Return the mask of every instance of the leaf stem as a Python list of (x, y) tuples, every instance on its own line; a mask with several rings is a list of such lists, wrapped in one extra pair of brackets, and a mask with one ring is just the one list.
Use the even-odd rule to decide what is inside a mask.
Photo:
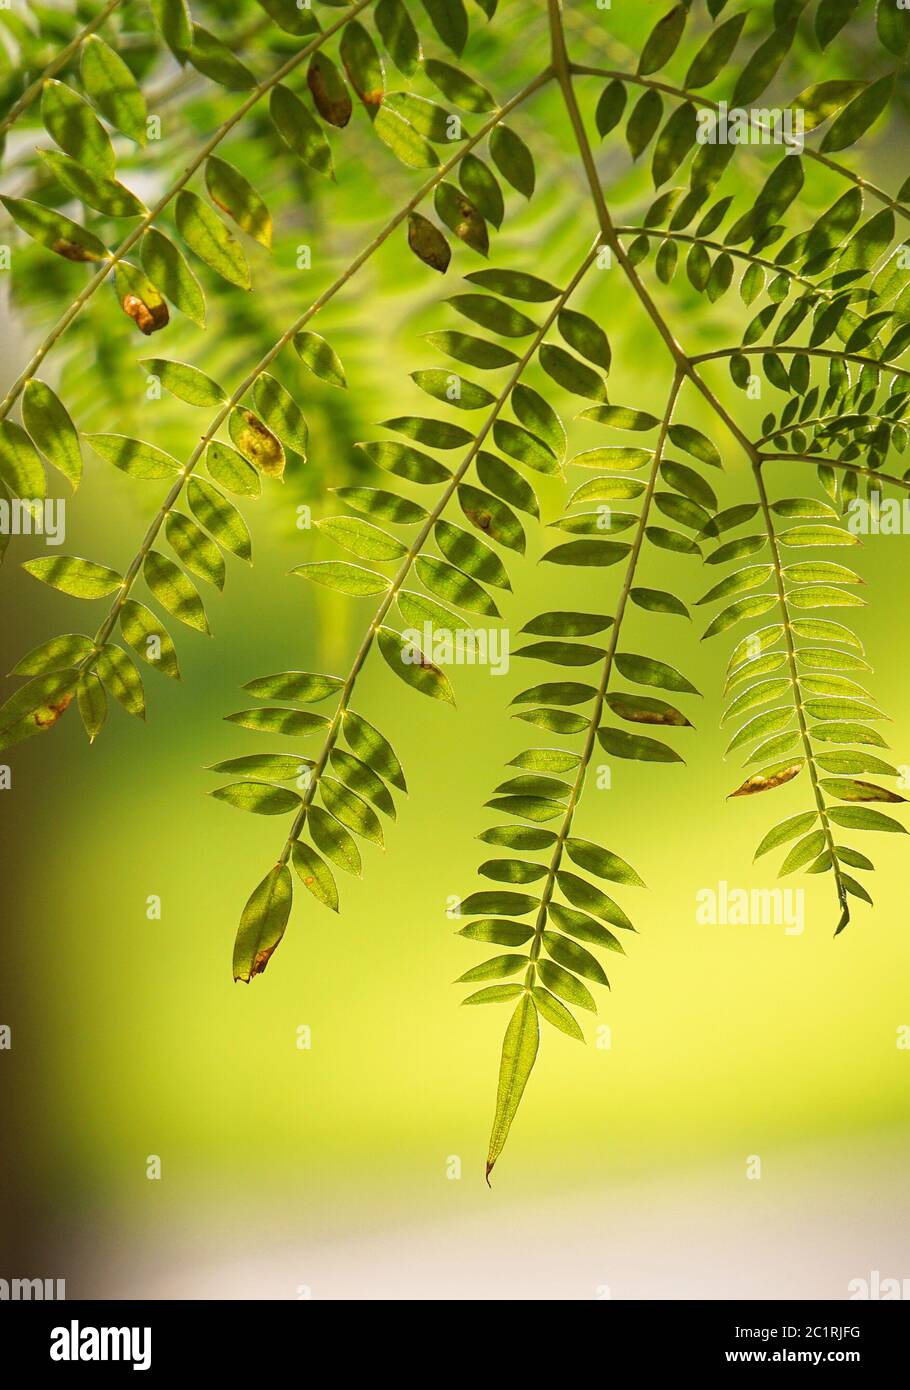
[(321, 776), (337, 739), (357, 679), (370, 652), (377, 631), (404, 583), (429, 536), (480, 450), (487, 436), (507, 403), (512, 392), (558, 316), (595, 260), (599, 249), (599, 238), (554, 304), (511, 373), (504, 387), (489, 411), (463, 459), (412, 543), (392, 581), (390, 588), (380, 603), (355, 656), (317, 762), (311, 772), (302, 804), (294, 820), (279, 862), (285, 864), (294, 842), (298, 838)]
[(36, 349), (27, 365), (11, 386), (0, 404), (0, 421), (6, 417), (29, 380), (36, 372), (47, 355), (114, 268), (119, 264), (161, 213), (188, 183), (209, 156), (230, 132), (259, 101), (263, 95), (274, 87), (352, 19), (375, 1), (357, 0), (350, 9), (339, 19), (286, 61), (267, 78), (257, 85), (231, 115), (205, 143), (180, 176), (105, 261), (57, 321)]
[(353, 277), (362, 266), (385, 242), (419, 204), (477, 143), (483, 139), (502, 119), (548, 81), (552, 75), (547, 70), (537, 76), (494, 113), (421, 187), (402, 209), (394, 215), (336, 279), (289, 327), (252, 369), (215, 415), (168, 492), (124, 578), (123, 584), (95, 639), (96, 647), (102, 645), (110, 634), (141, 567), (167, 515), (177, 501), (207, 446), (230, 413), (279, 354), (306, 325)]
[(863, 476), (906, 489), (910, 489), (910, 479), (897, 477), (863, 465), (849, 461), (831, 459), (825, 456), (817, 456), (805, 454), (775, 453), (761, 452), (760, 462), (792, 461), (821, 465)]
[(542, 936), (564, 849), (583, 788), (601, 719), (623, 621), (641, 550), (668, 432), (685, 374), (678, 366), (674, 374), (642, 502), (642, 508), (615, 611), (606, 654), (583, 750), (549, 865), (535, 925), (535, 935), (529, 954), (531, 963), (526, 978), (526, 986), (533, 984), (534, 964), (540, 956)]
[(855, 353), (850, 353), (827, 348), (795, 345), (776, 344), (771, 347), (759, 345), (755, 346), (739, 346), (714, 350), (692, 356), (692, 363), (699, 364), (707, 361), (721, 359), (737, 355), (753, 355), (762, 354), (772, 351), (777, 354), (785, 353), (791, 355), (801, 354), (809, 356), (847, 361), (863, 366), (872, 366), (882, 371), (887, 371), (903, 377), (910, 378), (910, 370), (882, 360)]
[(801, 740), (806, 758), (814, 798), (831, 859), (842, 916), (838, 929), (839, 932), (850, 918), (845, 885), (825, 801), (819, 782), (815, 756), (804, 708), (790, 613), (778, 540), (761, 468), (761, 460), (752, 465), (768, 538), (783, 628), (789, 673)]

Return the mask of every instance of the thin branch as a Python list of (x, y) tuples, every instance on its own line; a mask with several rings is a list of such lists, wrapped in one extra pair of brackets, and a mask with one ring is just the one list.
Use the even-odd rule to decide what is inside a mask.
[(825, 456), (798, 454), (761, 452), (759, 462), (794, 461), (827, 466), (838, 470), (853, 473), (906, 489), (910, 489), (910, 480), (881, 472), (882, 471), (848, 461), (831, 459)]
[(30, 378), (34, 375), (49, 352), (111, 272), (123, 259), (160, 214), (186, 185), (213, 151), (263, 96), (375, 0), (356, 0), (355, 4), (339, 19), (296, 53), (252, 90), (248, 96), (208, 140), (177, 180), (164, 194), (127, 237), (109, 256), (46, 336), (0, 403), (0, 420), (6, 417)]
[(888, 362), (858, 354), (817, 347), (775, 344), (762, 346), (742, 346), (715, 350), (693, 356), (692, 362), (698, 364), (706, 361), (723, 359), (737, 355), (753, 355), (769, 353), (796, 355), (800, 354), (822, 358), (849, 361), (862, 366), (872, 366), (882, 371), (887, 371), (910, 379), (910, 369), (905, 369)]
[(761, 267), (777, 275), (784, 274), (793, 282), (803, 285), (817, 293), (821, 298), (833, 298), (833, 292), (822, 290), (809, 279), (787, 269), (766, 258), (754, 254), (737, 247), (729, 246), (712, 239), (676, 230), (644, 225), (618, 225), (615, 229), (618, 235), (645, 236), (697, 244), (714, 251), (722, 253)]
[(356, 681), (372, 647), (376, 632), (399, 593), (432, 530), (465, 476), (527, 367), (561, 311), (596, 258), (599, 248), (598, 241), (586, 256), (566, 288), (560, 295), (511, 373), (505, 386), (492, 406), (463, 460), (425, 521), (403, 560), (387, 593), (379, 605), (355, 656), (317, 762), (311, 772), (302, 804), (295, 818), (278, 863), (285, 864), (299, 835), (319, 781), (337, 739)]
[(348, 283), (362, 266), (462, 159), (478, 143), (511, 112), (548, 81), (552, 75), (548, 70), (540, 74), (494, 113), (421, 187), (413, 197), (394, 215), (336, 279), (287, 329), (260, 360), (217, 412), (168, 492), (124, 578), (123, 584), (106, 618), (95, 637), (95, 651), (88, 656), (80, 669), (85, 669), (110, 635), (142, 565), (168, 514), (176, 503), (208, 444), (212, 440), (226, 418), (277, 356), (320, 310)]

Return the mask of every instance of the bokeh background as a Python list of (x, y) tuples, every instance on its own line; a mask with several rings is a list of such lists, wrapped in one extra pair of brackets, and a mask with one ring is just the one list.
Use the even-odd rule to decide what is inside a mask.
[[(447, 900), (475, 887), (485, 801), (528, 735), (506, 706), (537, 674), (455, 669), (457, 712), (409, 693), (372, 657), (355, 704), (398, 748), (411, 786), (383, 852), (366, 847), (363, 880), (345, 879), (339, 920), (298, 892), (289, 932), (265, 975), (248, 988), (231, 984), (230, 950), (241, 905), (275, 856), (284, 822), (245, 815), (211, 799), (210, 763), (267, 746), (222, 718), (245, 703), (241, 682), (280, 669), (345, 671), (370, 608), (307, 587), (288, 570), (329, 552), (296, 520), (303, 503), (318, 517), (336, 508), (328, 489), (358, 477), (353, 444), (390, 413), (424, 406), (407, 373), (439, 362), (420, 335), (457, 322), (441, 302), (480, 261), (459, 250), (444, 284), (409, 255), (397, 235), (314, 324), (341, 352), (352, 388), (342, 396), (281, 365), (311, 422), (311, 456), (246, 510), (254, 538), (254, 566), (231, 563), (224, 595), (207, 600), (215, 637), (176, 633), (184, 679), (179, 686), (144, 670), (151, 715), (145, 727), (118, 711), (91, 750), (74, 717), (8, 756), (14, 783), (1, 797), (5, 940), (0, 997), (14, 1046), (0, 1056), (6, 1099), (0, 1192), (4, 1276), (65, 1277), (69, 1297), (391, 1298), (846, 1297), (851, 1278), (910, 1276), (906, 1200), (910, 1053), (896, 1045), (910, 1019), (906, 841), (895, 835), (873, 845), (875, 910), (858, 905), (852, 927), (835, 941), (831, 883), (806, 877), (806, 930), (696, 924), (696, 893), (707, 886), (773, 887), (776, 855), (752, 864), (753, 849), (769, 825), (807, 804), (803, 779), (766, 797), (726, 804), (739, 768), (722, 760), (720, 681), (731, 642), (699, 643), (703, 623), (632, 612), (624, 646), (671, 658), (702, 691), (683, 767), (617, 766), (611, 791), (587, 790), (578, 831), (630, 859), (649, 887), (620, 894), (639, 931), (614, 965), (598, 1021), (610, 1026), (611, 1047), (580, 1046), (550, 1029), (491, 1191), (482, 1176), (505, 1013), (460, 1009), (452, 980), (479, 959), (446, 916)], [(251, 249), (257, 294), (213, 291), (208, 333), (180, 321), (149, 350), (192, 361), (231, 384), (414, 188), (415, 182), (361, 132), (336, 142), (337, 185), (322, 189), (263, 158), (255, 120), (226, 150), (281, 210), (274, 262)], [(147, 402), (138, 361), (149, 349), (100, 295), (52, 371), (81, 428), (138, 433), (183, 458), (193, 446), (201, 417), (179, 403)], [(596, 231), (553, 91), (513, 120), (537, 151), (541, 192), (527, 211), (515, 196), (489, 261), (565, 280)], [(895, 762), (910, 762), (910, 717), (906, 697), (907, 536), (869, 538), (860, 557), (869, 606), (857, 614)], [(68, 513), (66, 551), (125, 566), (159, 500), (159, 486), (126, 479), (87, 453), (86, 479)], [(614, 348), (611, 401), (659, 412), (669, 381), (668, 362), (616, 271), (593, 274), (581, 301), (607, 329)], [(1, 570), (3, 671), (45, 636), (86, 624), (76, 602), (37, 586), (18, 566), (39, 544), (16, 540)], [(540, 7), (511, 0), (493, 31), (475, 34), (465, 59), (504, 96), (544, 62)], [(545, 533), (529, 525), (529, 560), (516, 566), (502, 612), (512, 635), (543, 606), (611, 605), (617, 582), (537, 568)], [(36, 251), (17, 262), (37, 299), (12, 286), (4, 321), (4, 378), (11, 378), (79, 272)], [(592, 62), (629, 54), (662, 8), (615, 2), (611, 11), (570, 3), (569, 30)], [(691, 352), (735, 342), (746, 313), (734, 289), (710, 313), (681, 277), (657, 297)], [(875, 61), (868, 12), (827, 57), (797, 47), (784, 94)], [(636, 221), (650, 201), (647, 178), (616, 139), (599, 156), (619, 221)], [(170, 158), (213, 127), (210, 88), (188, 84), (164, 133)], [(695, 600), (715, 576), (648, 547), (640, 581)], [(891, 189), (904, 177), (902, 116), (850, 160)], [(723, 447), (722, 500), (743, 499), (746, 462), (689, 391), (683, 413)], [(774, 401), (745, 402), (720, 368), (711, 377), (744, 426), (755, 429)], [(843, 186), (813, 170), (803, 200), (821, 212)], [(796, 469), (772, 475), (780, 496), (812, 490), (815, 480)], [(564, 486), (540, 487), (545, 521), (560, 514)], [(757, 190), (769, 165), (761, 154), (739, 162)], [(133, 180), (145, 197), (157, 187), (154, 165)], [(313, 246), (312, 270), (294, 269), (298, 244)], [(596, 80), (581, 88), (587, 113), (600, 93)], [(145, 917), (150, 894), (162, 898), (161, 921)], [(310, 1027), (312, 1047), (297, 1048), (299, 1025)], [(160, 1157), (161, 1179), (147, 1178), (149, 1156)], [(35, 142), (26, 126), (11, 154)], [(594, 441), (575, 425), (576, 449)]]

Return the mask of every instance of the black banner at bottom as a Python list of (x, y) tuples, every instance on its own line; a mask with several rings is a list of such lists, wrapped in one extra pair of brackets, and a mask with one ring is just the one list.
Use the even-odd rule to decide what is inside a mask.
[[(76, 1374), (105, 1375), (113, 1371), (155, 1375), (196, 1369), (238, 1377), (281, 1359), (305, 1372), (324, 1337), (326, 1353), (337, 1359), (340, 1347), (333, 1317), (324, 1315), (325, 1304), (310, 1302), (75, 1302), (0, 1303), (5, 1352), (23, 1371), (41, 1370), (63, 1380)], [(610, 1341), (599, 1344), (642, 1370), (695, 1370), (745, 1366), (757, 1367), (846, 1365), (867, 1372), (901, 1364), (907, 1331), (905, 1309), (899, 1304), (864, 1302), (601, 1302), (586, 1315), (586, 1326)], [(389, 1357), (389, 1338), (395, 1336), (394, 1315), (387, 1305), (383, 1311), (383, 1342), (363, 1341), (364, 1355)], [(364, 1305), (361, 1313), (347, 1315), (343, 1353), (348, 1374), (358, 1343), (356, 1321), (371, 1318)], [(306, 1338), (305, 1364), (301, 1357), (301, 1335)]]

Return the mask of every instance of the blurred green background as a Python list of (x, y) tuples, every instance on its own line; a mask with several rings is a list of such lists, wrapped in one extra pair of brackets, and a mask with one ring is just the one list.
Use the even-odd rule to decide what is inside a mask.
[[(457, 712), (409, 693), (372, 657), (354, 705), (397, 747), (411, 787), (382, 852), (366, 846), (364, 879), (345, 879), (339, 920), (298, 890), (289, 932), (265, 975), (247, 989), (231, 984), (230, 950), (240, 908), (283, 840), (284, 822), (245, 815), (211, 799), (207, 764), (268, 745), (221, 719), (244, 703), (240, 683), (280, 669), (345, 671), (371, 609), (286, 577), (295, 564), (330, 553), (296, 518), (303, 503), (318, 517), (338, 508), (327, 490), (357, 476), (353, 445), (387, 415), (425, 407), (407, 372), (440, 363), (420, 335), (457, 322), (440, 302), (480, 260), (459, 249), (444, 284), (407, 254), (399, 233), (314, 324), (342, 354), (351, 390), (334, 394), (280, 363), (311, 423), (311, 457), (245, 510), (254, 536), (254, 566), (230, 564), (225, 595), (206, 599), (215, 637), (176, 633), (184, 681), (178, 686), (147, 671), (148, 726), (118, 712), (90, 750), (74, 716), (9, 756), (14, 785), (1, 795), (6, 927), (2, 1014), (14, 1037), (0, 1064), (10, 1087), (1, 1202), (8, 1273), (66, 1277), (69, 1296), (416, 1297), (781, 1296), (842, 1296), (854, 1276), (906, 1274), (906, 1217), (894, 1209), (906, 1151), (909, 1053), (896, 1047), (897, 1029), (910, 1024), (905, 845), (897, 835), (873, 846), (875, 911), (861, 906), (840, 938), (830, 882), (806, 877), (806, 930), (695, 924), (699, 888), (773, 886), (776, 855), (752, 864), (753, 849), (769, 825), (807, 805), (803, 778), (768, 797), (725, 804), (739, 767), (722, 759), (720, 683), (731, 641), (698, 642), (705, 623), (631, 612), (623, 646), (671, 659), (702, 691), (682, 767), (619, 764), (609, 792), (588, 784), (577, 831), (631, 860), (649, 887), (618, 895), (639, 929), (614, 967), (597, 1023), (610, 1025), (611, 1047), (580, 1046), (549, 1029), (492, 1192), (481, 1181), (505, 1012), (460, 1009), (451, 981), (479, 959), (446, 916), (447, 901), (473, 888), (486, 801), (512, 755), (536, 740), (508, 715), (511, 696), (542, 675), (515, 662), (502, 680), (482, 668), (454, 669)], [(267, 342), (325, 286), (416, 182), (363, 133), (336, 142), (337, 186), (289, 186), (283, 166), (264, 174), (283, 213), (273, 265), (252, 253), (257, 296), (215, 292), (206, 334), (181, 321), (148, 348), (100, 295), (64, 360), (63, 390), (81, 428), (133, 432), (185, 458), (205, 420), (177, 402), (147, 402), (137, 358), (151, 351), (192, 361), (232, 385)], [(515, 195), (489, 260), (565, 282), (596, 230), (552, 90), (512, 122), (537, 150), (541, 193), (527, 210)], [(869, 605), (857, 615), (895, 763), (910, 762), (903, 614), (910, 596), (905, 537), (868, 538), (860, 559)], [(670, 381), (665, 356), (617, 271), (592, 272), (579, 301), (607, 329), (614, 349), (610, 400), (659, 413)], [(86, 452), (86, 479), (67, 515), (67, 552), (125, 566), (159, 500), (160, 485), (126, 480)], [(38, 544), (16, 541), (2, 569), (3, 671), (45, 636), (86, 624), (76, 602), (41, 588), (18, 568)], [(611, 606), (619, 580), (537, 568), (546, 533), (530, 524), (528, 560), (512, 566), (514, 591), (501, 606), (515, 647), (520, 626), (543, 607)], [(478, 33), (465, 57), (504, 96), (535, 70), (546, 52), (538, 14), (518, 44), (524, 5), (510, 3), (500, 37)], [(690, 352), (734, 342), (747, 314), (734, 290), (710, 313), (681, 277), (656, 296)], [(637, 41), (663, 7), (572, 5), (582, 51)], [(647, 179), (616, 139), (600, 155), (619, 221), (636, 221), (650, 201)], [(639, 581), (695, 600), (717, 575), (647, 547)], [(744, 500), (749, 484), (744, 460), (689, 389), (680, 414), (716, 439), (726, 458), (721, 501)], [(52, 304), (25, 311), (14, 299), (5, 327), (8, 377), (51, 318)], [(898, 183), (903, 125), (862, 154), (881, 185)], [(746, 402), (719, 367), (711, 378), (744, 427), (754, 430), (775, 400)], [(824, 60), (796, 51), (792, 91), (843, 67), (848, 44)], [(212, 126), (206, 91), (183, 103), (175, 143)], [(803, 203), (821, 211), (843, 187), (812, 170)], [(815, 490), (814, 478), (796, 468), (771, 475), (779, 496)], [(225, 152), (252, 175), (258, 164), (254, 130)], [(564, 484), (540, 487), (545, 521), (561, 512)], [(769, 165), (762, 154), (740, 161), (757, 190)], [(105, 391), (84, 354), (115, 363)], [(293, 268), (299, 243), (313, 245), (313, 270)], [(587, 114), (600, 92), (596, 80), (581, 86)], [(150, 894), (162, 898), (161, 921), (145, 917)], [(762, 1158), (761, 1181), (746, 1178), (749, 1156)], [(160, 1156), (161, 1180), (146, 1177), (148, 1156)], [(300, 1024), (311, 1029), (311, 1048), (297, 1048)], [(574, 425), (575, 449), (595, 441)]]

